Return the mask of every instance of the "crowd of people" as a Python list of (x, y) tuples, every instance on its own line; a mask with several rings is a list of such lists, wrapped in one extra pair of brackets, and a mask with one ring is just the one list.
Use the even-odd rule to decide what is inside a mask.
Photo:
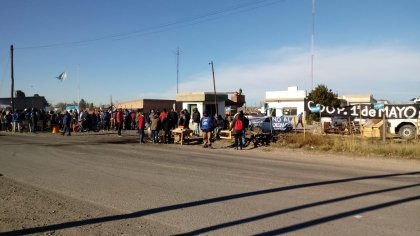
[(137, 130), (139, 134), (139, 143), (145, 143), (149, 139), (154, 143), (170, 143), (174, 142), (171, 134), (172, 130), (179, 128), (184, 129), (190, 129), (190, 122), (192, 127), (192, 134), (195, 136), (202, 136), (203, 140), (203, 147), (210, 147), (215, 140), (220, 139), (220, 131), (229, 129), (235, 134), (235, 149), (242, 149), (245, 144), (245, 130), (249, 126), (249, 122), (242, 112), (237, 113), (234, 117), (230, 117), (223, 119), (221, 115), (212, 115), (205, 111), (201, 115), (197, 108), (194, 108), (191, 115), (187, 108), (179, 111), (172, 109), (168, 112), (165, 108), (161, 111), (155, 109), (145, 112), (142, 110), (117, 109), (113, 110), (109, 109), (95, 110), (89, 112), (88, 110), (73, 110), (61, 112), (56, 112), (52, 111), (48, 112), (36, 109), (25, 109), (21, 111), (8, 109), (0, 110), (0, 121), (1, 119), (0, 131), (9, 132), (31, 132), (33, 133), (51, 130), (53, 126), (57, 126), (61, 130), (61, 134), (70, 136), (71, 132), (102, 131), (116, 130), (120, 138), (123, 130)]

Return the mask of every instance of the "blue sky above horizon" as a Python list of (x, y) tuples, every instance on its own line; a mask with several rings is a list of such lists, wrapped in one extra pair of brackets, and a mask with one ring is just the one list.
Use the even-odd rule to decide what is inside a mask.
[[(15, 90), (22, 90), (29, 96), (36, 93), (46, 97), (51, 103), (76, 101), (78, 96), (77, 85), (80, 79), (80, 97), (96, 104), (108, 104), (111, 96), (115, 102), (145, 98), (176, 98), (176, 49), (180, 47), (179, 92), (213, 91), (211, 68), (208, 63), (214, 61), (217, 90), (221, 92), (242, 89), (247, 98), (248, 106), (257, 105), (265, 96), (265, 91), (284, 90), (289, 86), (310, 90), (310, 46), (312, 19), (312, 0), (216, 0), (212, 1), (192, 0), (175, 1), (167, 0), (146, 1), (142, 0), (66, 1), (1, 0), (0, 5), (0, 97), (8, 97), (10, 93), (10, 71), (9, 48), (12, 43), (15, 48)], [(396, 102), (408, 102), (411, 98), (420, 96), (420, 14), (420, 0), (356, 0), (352, 1), (336, 0), (316, 0), (314, 85), (323, 84), (339, 94), (372, 93), (376, 99), (386, 99)], [(62, 83), (54, 77), (67, 70), (68, 79)]]

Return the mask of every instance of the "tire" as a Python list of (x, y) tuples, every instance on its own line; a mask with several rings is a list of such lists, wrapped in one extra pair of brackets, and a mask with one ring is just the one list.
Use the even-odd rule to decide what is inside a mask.
[(403, 125), (399, 130), (399, 136), (403, 139), (407, 140), (414, 139), (415, 137), (416, 130), (414, 126), (410, 125)]

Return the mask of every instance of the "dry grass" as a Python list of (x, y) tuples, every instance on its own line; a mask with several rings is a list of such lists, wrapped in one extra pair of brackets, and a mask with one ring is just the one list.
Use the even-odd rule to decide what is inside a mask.
[(381, 139), (364, 138), (356, 136), (323, 135), (307, 134), (306, 135), (300, 134), (286, 134), (281, 137), (277, 143), (273, 144), (273, 146), (280, 147), (284, 147), (296, 149), (302, 148), (303, 149), (353, 154), (368, 156), (395, 157), (409, 159), (416, 159), (420, 160), (420, 140), (404, 141), (399, 141), (388, 139), (384, 145)]

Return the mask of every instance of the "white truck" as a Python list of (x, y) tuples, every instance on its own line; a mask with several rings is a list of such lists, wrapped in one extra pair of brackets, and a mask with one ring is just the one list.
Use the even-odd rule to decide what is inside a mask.
[(416, 133), (418, 137), (420, 134), (420, 120), (418, 119), (387, 119), (388, 126), (389, 126), (388, 130), (390, 134), (397, 136), (398, 136), (403, 139), (409, 140), (410, 139), (414, 139), (416, 135)]

